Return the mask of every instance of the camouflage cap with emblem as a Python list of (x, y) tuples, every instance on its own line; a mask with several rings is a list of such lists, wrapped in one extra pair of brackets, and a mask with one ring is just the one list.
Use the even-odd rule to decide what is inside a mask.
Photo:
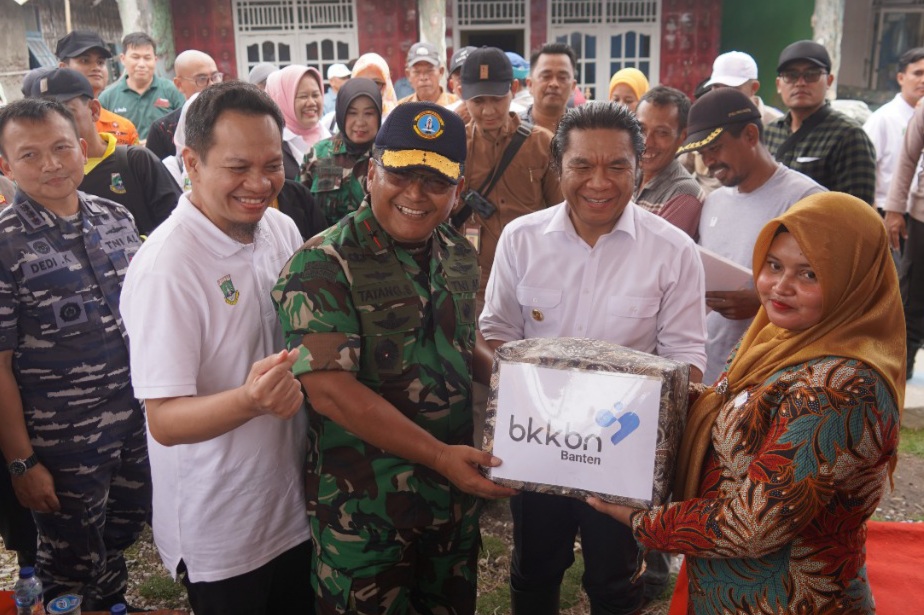
[(462, 99), (467, 100), (480, 96), (503, 96), (510, 92), (514, 77), (512, 65), (510, 59), (501, 49), (494, 47), (482, 47), (469, 53), (464, 63), (460, 74), (462, 87)]
[(705, 147), (714, 141), (730, 126), (761, 121), (761, 115), (754, 103), (748, 96), (733, 88), (721, 88), (704, 94), (691, 107), (688, 118), (688, 135), (676, 154), (697, 150)]
[(398, 171), (409, 169), (427, 169), (438, 173), (454, 184), (462, 177), (466, 153), (466, 139), (464, 123), (458, 115), (437, 104), (426, 102), (408, 102), (397, 106), (386, 118), (375, 139), (375, 148), (382, 166), (389, 170)]

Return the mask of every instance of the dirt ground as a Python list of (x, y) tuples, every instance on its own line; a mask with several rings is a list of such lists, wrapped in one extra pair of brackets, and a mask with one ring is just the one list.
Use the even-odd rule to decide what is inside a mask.
[[(151, 579), (165, 575), (148, 531), (136, 547), (129, 555), (129, 570), (131, 582), (129, 601), (133, 604), (150, 608), (187, 608), (182, 591), (172, 588), (160, 589), (164, 584), (162, 579), (153, 585), (158, 591), (152, 589)], [(924, 459), (908, 455), (902, 455), (895, 474), (895, 491), (887, 490), (874, 517), (879, 520), (896, 521), (924, 521)], [(485, 554), (480, 561), (479, 590), (486, 593), (507, 586), (512, 530), (508, 507), (500, 502), (487, 507), (482, 519), (482, 530), (484, 535), (493, 537), (503, 542), (508, 552)], [(0, 589), (12, 589), (18, 570), (13, 553), (0, 549)], [(562, 615), (581, 615), (589, 612), (588, 603), (582, 593), (575, 607), (562, 611)], [(667, 613), (669, 600), (664, 599), (650, 605), (646, 610), (646, 615), (662, 615)], [(506, 611), (494, 610), (490, 615), (505, 615)], [(139, 591), (141, 586), (146, 588), (143, 596)]]

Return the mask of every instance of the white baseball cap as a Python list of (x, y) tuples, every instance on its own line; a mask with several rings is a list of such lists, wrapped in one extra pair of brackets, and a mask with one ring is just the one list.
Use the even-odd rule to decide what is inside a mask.
[(333, 77), (340, 78), (347, 78), (351, 76), (351, 72), (345, 64), (341, 63), (336, 63), (329, 66), (327, 70), (327, 78), (329, 79)]
[(732, 51), (720, 55), (715, 59), (711, 76), (703, 87), (709, 87), (716, 84), (732, 87), (737, 87), (749, 80), (758, 79), (758, 70), (756, 62), (749, 54), (738, 51)]

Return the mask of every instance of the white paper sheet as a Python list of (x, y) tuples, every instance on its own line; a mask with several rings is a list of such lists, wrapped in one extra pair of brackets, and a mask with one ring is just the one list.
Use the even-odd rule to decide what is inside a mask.
[(753, 277), (751, 269), (738, 264), (731, 260), (701, 246), (697, 246), (704, 268), (705, 273), (706, 291), (732, 291), (741, 290), (753, 287)]

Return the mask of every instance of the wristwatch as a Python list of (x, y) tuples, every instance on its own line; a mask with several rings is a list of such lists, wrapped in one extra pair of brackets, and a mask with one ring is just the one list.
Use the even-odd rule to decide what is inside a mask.
[(26, 471), (36, 465), (38, 462), (36, 455), (34, 453), (27, 458), (23, 459), (15, 459), (9, 464), (8, 469), (11, 476), (18, 477), (24, 475)]

